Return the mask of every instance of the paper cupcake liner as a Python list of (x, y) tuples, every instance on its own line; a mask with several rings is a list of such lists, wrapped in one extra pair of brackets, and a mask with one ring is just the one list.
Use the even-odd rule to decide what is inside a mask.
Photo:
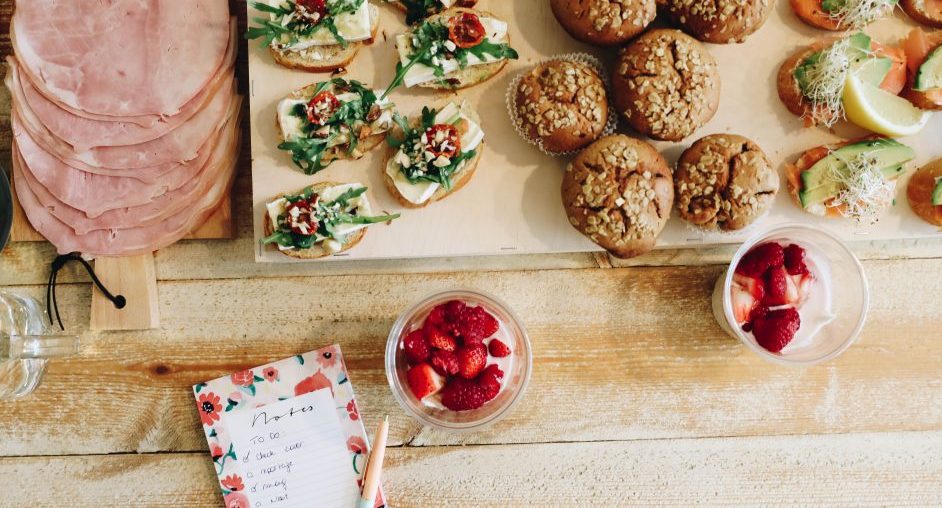
[(609, 113), (605, 126), (597, 139), (613, 134), (617, 127), (618, 119), (612, 99), (612, 90), (610, 76), (599, 59), (592, 55), (584, 53), (570, 53), (548, 57), (540, 61), (535, 65), (520, 72), (512, 79), (506, 92), (506, 104), (511, 121), (518, 135), (527, 142), (537, 147), (545, 154), (552, 156), (566, 156), (576, 154), (582, 150), (577, 150), (562, 152), (554, 152), (545, 148), (541, 139), (530, 137), (523, 125), (523, 120), (518, 113), (517, 102), (517, 88), (521, 80), (533, 70), (531, 69), (553, 61), (564, 61), (582, 64), (593, 68), (601, 79), (605, 90)]

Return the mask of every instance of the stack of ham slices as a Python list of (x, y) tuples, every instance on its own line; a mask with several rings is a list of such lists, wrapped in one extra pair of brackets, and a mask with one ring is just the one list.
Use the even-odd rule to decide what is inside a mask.
[(131, 255), (151, 252), (175, 242), (203, 224), (214, 213), (230, 189), (239, 147), (241, 98), (236, 94), (233, 71), (236, 51), (235, 22), (229, 15), (228, 0), (68, 0), (17, 0), (10, 33), (16, 56), (8, 58), (9, 69), (5, 81), (13, 96), (12, 125), (14, 134), (13, 169), (16, 195), (31, 224), (62, 253), (79, 252), (89, 257)]

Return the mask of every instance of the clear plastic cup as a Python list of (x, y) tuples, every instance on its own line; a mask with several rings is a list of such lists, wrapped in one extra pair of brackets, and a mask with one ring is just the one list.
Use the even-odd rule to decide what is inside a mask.
[[(760, 356), (776, 363), (792, 365), (809, 365), (833, 359), (847, 349), (857, 338), (863, 329), (869, 307), (869, 291), (865, 272), (860, 262), (841, 240), (823, 229), (801, 224), (784, 224), (759, 233), (742, 245), (735, 254), (727, 271), (717, 280), (712, 297), (712, 305), (715, 317), (720, 326), (730, 335), (738, 339)], [(776, 241), (784, 245), (795, 243), (803, 247), (816, 261), (819, 276), (828, 277), (830, 281), (817, 280), (816, 284), (830, 283), (830, 300), (832, 319), (821, 327), (809, 340), (790, 344), (777, 353), (769, 351), (760, 345), (751, 334), (745, 332), (735, 320), (731, 299), (731, 290), (735, 269), (744, 255), (755, 246), (770, 241)], [(802, 327), (815, 324), (802, 322)], [(806, 312), (802, 308), (801, 313), (804, 319)]]
[[(505, 304), (495, 297), (476, 290), (459, 289), (431, 295), (423, 299), (402, 313), (389, 333), (385, 357), (386, 374), (393, 394), (406, 413), (424, 425), (448, 431), (475, 431), (493, 424), (507, 415), (522, 398), (530, 379), (532, 356), (529, 338), (522, 323)], [(402, 339), (410, 332), (420, 327), (431, 310), (436, 306), (451, 300), (460, 300), (470, 305), (481, 305), (501, 323), (498, 335), (512, 350), (510, 366), (505, 372), (503, 388), (497, 397), (477, 409), (462, 411), (453, 411), (446, 408), (431, 407), (415, 397), (409, 388), (406, 378), (408, 363), (402, 347)]]

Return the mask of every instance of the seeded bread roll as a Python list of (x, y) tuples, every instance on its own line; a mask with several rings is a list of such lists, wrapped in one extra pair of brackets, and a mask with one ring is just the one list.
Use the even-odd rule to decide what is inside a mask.
[(942, 206), (932, 204), (932, 196), (938, 180), (942, 178), (942, 158), (921, 168), (913, 174), (908, 183), (907, 190), (907, 196), (911, 209), (922, 219), (931, 224), (942, 227)]
[(379, 10), (374, 6), (370, 4), (371, 32), (371, 38), (365, 41), (349, 42), (345, 47), (339, 44), (323, 46), (314, 46), (300, 50), (294, 50), (269, 46), (269, 50), (275, 62), (287, 68), (309, 72), (328, 72), (344, 68), (352, 61), (363, 47), (373, 43), (379, 26)]
[(678, 30), (659, 29), (647, 32), (626, 47), (615, 68), (612, 85), (616, 107), (624, 116), (632, 127), (656, 140), (678, 141), (688, 136), (711, 119), (719, 106), (720, 92), (720, 77), (717, 63), (707, 49), (698, 41)]
[(665, 5), (673, 21), (685, 31), (701, 41), (720, 44), (744, 42), (747, 37), (757, 31), (766, 21), (774, 5), (774, 0), (666, 0)]
[(538, 65), (519, 81), (516, 92), (516, 120), (529, 139), (539, 143), (547, 151), (557, 153), (569, 152), (581, 149), (595, 141), (604, 131), (609, 115), (607, 98), (604, 83), (592, 67), (582, 63), (557, 60)]
[(594, 242), (619, 258), (635, 257), (651, 250), (655, 245), (656, 239), (669, 219), (674, 197), (674, 189), (671, 173), (664, 158), (648, 143), (623, 135), (613, 135), (600, 139), (580, 153), (567, 167), (562, 184), (562, 201), (571, 224)]
[(942, 28), (942, 10), (932, 4), (934, 0), (900, 0), (899, 4), (908, 15), (919, 23), (932, 27), (938, 28)]
[(704, 137), (696, 142), (682, 154), (673, 176), (678, 212), (683, 220), (707, 230), (733, 231), (745, 228), (770, 208), (780, 187), (779, 177), (768, 158), (758, 145), (744, 137), (731, 134), (718, 134)]
[(560, 25), (573, 37), (585, 43), (603, 46), (619, 45), (637, 36), (653, 21), (656, 15), (656, 0), (551, 0), (550, 4), (553, 12)]

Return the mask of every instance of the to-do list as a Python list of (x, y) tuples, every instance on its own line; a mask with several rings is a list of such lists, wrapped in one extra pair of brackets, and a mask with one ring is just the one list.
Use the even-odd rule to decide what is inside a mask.
[(243, 476), (246, 494), (253, 508), (279, 508), (325, 506), (355, 506), (359, 496), (355, 475), (347, 451), (346, 436), (341, 427), (335, 402), (328, 388), (316, 391), (254, 409), (229, 413), (224, 416)]

